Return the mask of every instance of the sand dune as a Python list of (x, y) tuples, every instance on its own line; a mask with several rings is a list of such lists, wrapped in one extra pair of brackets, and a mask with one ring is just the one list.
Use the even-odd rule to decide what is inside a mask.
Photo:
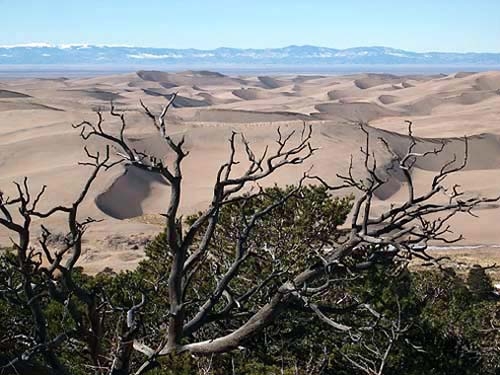
[[(444, 142), (443, 151), (435, 155), (433, 154), (417, 160), (415, 166), (422, 170), (439, 172), (444, 164), (456, 159), (455, 163), (450, 163), (449, 168), (454, 168), (459, 166), (463, 163), (465, 155), (465, 143), (464, 138), (417, 138), (417, 144), (414, 150), (420, 153), (440, 149)], [(493, 134), (480, 134), (467, 137), (469, 156), (464, 171), (473, 170), (481, 170), (500, 169), (500, 136)], [(402, 157), (406, 154), (408, 147), (408, 136), (397, 133), (385, 131), (378, 129), (376, 136), (381, 137), (388, 141), (394, 151)]]
[(232, 94), (241, 99), (246, 100), (254, 100), (261, 99), (272, 98), (277, 95), (275, 94), (261, 89), (253, 88), (243, 88), (241, 89), (234, 90), (233, 89)]
[(315, 107), (320, 113), (320, 118), (330, 119), (332, 117), (336, 117), (339, 119), (354, 121), (369, 122), (381, 118), (401, 115), (401, 113), (392, 110), (381, 106), (375, 103), (355, 102), (350, 103), (327, 103), (319, 104)]
[(434, 76), (416, 75), (400, 76), (388, 74), (366, 74), (363, 78), (354, 79), (354, 85), (362, 90), (367, 89), (379, 86), (396, 85), (402, 88), (407, 88), (416, 86), (408, 81), (425, 81), (437, 78), (442, 78), (442, 75)]
[[(174, 108), (195, 107), (205, 107), (211, 105), (210, 101), (206, 99), (202, 100), (190, 98), (180, 95), (178, 95), (173, 105)], [(167, 99), (170, 99), (170, 96), (167, 96)]]
[(63, 109), (58, 108), (43, 104), (30, 101), (23, 102), (17, 101), (0, 101), (0, 111), (8, 111), (31, 110), (40, 110), (63, 111)]
[(401, 77), (386, 74), (374, 75), (370, 74), (366, 76), (366, 77), (354, 80), (354, 85), (361, 89), (368, 89), (376, 86), (394, 84), (401, 83)]
[(161, 90), (154, 88), (142, 88), (143, 92), (147, 95), (155, 96), (159, 96), (167, 98), (169, 95)]
[(398, 101), (400, 99), (396, 96), (392, 95), (382, 95), (378, 97), (378, 99), (381, 103), (386, 105), (388, 104), (392, 104)]
[(479, 75), (475, 82), (476, 83), (474, 87), (478, 90), (498, 90), (500, 87), (500, 76), (498, 75)]
[(0, 90), (0, 99), (4, 99), (21, 98), (28, 98), (31, 96), (22, 93), (8, 90)]
[(343, 98), (347, 98), (352, 97), (352, 90), (332, 90), (327, 92), (328, 99), (333, 101), (342, 99)]
[(285, 86), (289, 83), (282, 81), (282, 80), (266, 76), (259, 76), (258, 79), (262, 84), (264, 88), (269, 89), (274, 89), (279, 88), (283, 86)]
[(116, 93), (109, 91), (102, 90), (95, 88), (94, 89), (82, 90), (66, 90), (67, 95), (68, 94), (81, 94), (84, 96), (102, 101), (108, 102), (112, 101), (116, 101), (123, 98), (122, 96)]
[(406, 81), (403, 81), (401, 84), (403, 88), (407, 88), (414, 87), (416, 86)]
[(307, 115), (299, 113), (280, 111), (271, 112), (255, 111), (232, 110), (220, 109), (212, 109), (210, 110), (198, 111), (191, 119), (191, 121), (219, 123), (251, 123), (274, 122), (292, 121), (297, 119), (306, 120), (312, 119)]
[[(116, 179), (110, 187), (96, 197), (95, 201), (97, 208), (101, 210), (104, 214), (116, 219), (128, 219), (144, 215), (141, 204), (151, 193), (153, 184), (160, 184), (164, 185), (167, 183), (158, 175), (154, 175), (145, 171), (132, 167), (128, 167), (121, 176)], [(127, 202), (126, 206), (123, 202)]]
[(453, 77), (458, 79), (467, 77), (471, 75), (473, 75), (476, 73), (474, 72), (457, 72)]
[[(462, 161), (464, 150), (463, 135), (469, 135), (470, 157), (466, 168), (451, 180), (476, 194), (489, 195), (498, 193), (500, 184), (500, 72), (474, 73), (458, 73), (447, 76), (400, 76), (381, 74), (365, 74), (333, 77), (312, 75), (268, 77), (233, 77), (206, 71), (190, 71), (175, 73), (142, 71), (133, 74), (73, 79), (25, 79), (0, 82), (0, 188), (7, 193), (14, 193), (12, 182), (29, 174), (34, 188), (46, 183), (49, 187), (46, 204), (61, 200), (69, 203), (76, 195), (89, 170), (77, 166), (78, 161), (84, 160), (83, 142), (69, 124), (94, 119), (93, 108), (109, 109), (109, 101), (113, 100), (118, 109), (125, 111), (129, 126), (126, 135), (136, 148), (169, 161), (171, 156), (145, 115), (140, 111), (139, 100), (143, 100), (153, 110), (159, 110), (173, 92), (178, 92), (178, 97), (167, 118), (169, 132), (175, 137), (185, 136), (189, 155), (184, 164), (185, 184), (181, 212), (187, 214), (205, 207), (213, 189), (214, 173), (227, 156), (227, 140), (233, 130), (244, 132), (257, 152), (273, 142), (278, 125), (284, 131), (299, 130), (304, 120), (313, 125), (313, 143), (321, 149), (304, 168), (314, 165), (314, 171), (333, 183), (337, 180), (336, 174), (345, 172), (352, 154), (356, 164), (362, 160), (359, 150), (364, 141), (363, 134), (356, 125), (356, 121), (369, 122), (372, 146), (381, 168), (391, 163), (391, 156), (377, 139), (383, 136), (397, 154), (403, 154), (408, 146), (405, 120), (412, 120), (414, 132), (418, 136), (417, 151), (431, 151), (446, 142), (442, 153), (419, 160), (414, 171), (418, 189), (423, 189), (432, 175), (445, 163), (456, 158), (455, 165)], [(129, 242), (115, 240), (136, 233), (138, 243), (159, 231), (162, 213), (168, 200), (168, 186), (161, 179), (131, 167), (119, 167), (104, 174), (83, 206), (81, 215), (104, 219), (89, 229), (85, 243), (87, 254), (83, 265), (92, 271), (107, 266), (117, 269), (132, 267), (141, 258), (142, 250), (133, 250)], [(500, 220), (500, 208), (491, 207), (476, 221), (456, 220), (456, 231), (466, 234), (466, 244), (500, 244), (499, 230), (483, 229)], [(387, 176), (388, 182), (376, 192), (376, 209), (382, 210), (395, 201), (404, 199), (404, 177), (395, 169)], [(303, 170), (289, 168), (270, 178), (264, 185), (296, 183)], [(116, 132), (119, 119), (106, 115), (103, 126)], [(63, 218), (55, 218), (48, 224), (55, 232), (65, 230)], [(8, 233), (1, 229), (0, 244), (8, 244)], [(103, 144), (89, 140), (91, 149), (102, 149)], [(363, 178), (363, 170), (355, 170), (359, 177)]]
[(183, 86), (192, 86), (194, 85), (203, 87), (208, 86), (228, 86), (245, 83), (243, 80), (229, 77), (219, 73), (204, 71), (188, 71), (174, 74), (156, 71), (140, 71), (136, 74), (142, 79), (148, 81), (159, 82), (163, 87), (168, 88)]
[(292, 81), (296, 83), (302, 83), (307, 82), (312, 80), (316, 80), (321, 79), (326, 77), (322, 75), (299, 75), (292, 78)]

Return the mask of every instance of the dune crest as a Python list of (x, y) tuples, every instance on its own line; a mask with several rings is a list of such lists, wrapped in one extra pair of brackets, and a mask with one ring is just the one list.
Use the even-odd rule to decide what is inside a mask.
[[(423, 76), (400, 76), (381, 74), (364, 74), (347, 76), (289, 75), (276, 77), (258, 76), (233, 77), (210, 71), (188, 71), (176, 73), (140, 71), (135, 74), (71, 79), (25, 79), (0, 82), (0, 187), (7, 193), (15, 193), (11, 182), (29, 174), (35, 187), (47, 183), (49, 191), (48, 200), (62, 199), (67, 203), (76, 193), (89, 170), (76, 165), (86, 158), (82, 150), (83, 142), (69, 124), (96, 119), (94, 109), (108, 111), (112, 99), (119, 111), (124, 111), (128, 124), (126, 136), (138, 150), (150, 152), (169, 163), (171, 155), (140, 108), (140, 99), (156, 112), (175, 91), (179, 94), (167, 117), (168, 131), (174, 137), (185, 136), (190, 154), (184, 165), (185, 184), (181, 212), (189, 214), (205, 207), (210, 198), (217, 169), (227, 158), (227, 141), (232, 131), (243, 132), (258, 152), (274, 142), (278, 125), (285, 132), (301, 128), (303, 121), (313, 124), (313, 143), (321, 149), (304, 168), (314, 165), (314, 171), (333, 183), (348, 167), (351, 153), (355, 164), (361, 162), (360, 147), (365, 141), (355, 121), (367, 122), (373, 148), (381, 168), (390, 166), (391, 156), (377, 139), (384, 138), (398, 154), (408, 148), (407, 126), (404, 120), (412, 120), (418, 151), (430, 151), (445, 142), (444, 150), (437, 156), (424, 158), (417, 163), (415, 173), (422, 190), (432, 174), (455, 157), (457, 163), (461, 162), (464, 151), (463, 135), (468, 135), (470, 155), (467, 166), (453, 181), (476, 194), (487, 195), (498, 193), (500, 184), (500, 72)], [(89, 229), (86, 246), (93, 250), (102, 245), (103, 234), (134, 233), (149, 237), (160, 230), (161, 214), (169, 195), (168, 187), (162, 179), (131, 167), (106, 173), (82, 208), (82, 215), (104, 220)], [(500, 209), (493, 207), (481, 212), (481, 219), (476, 222), (457, 222), (457, 232), (465, 232), (468, 243), (500, 244), (500, 232), (486, 229), (480, 223), (500, 221)], [(376, 192), (378, 207), (382, 210), (405, 194), (405, 177), (397, 170), (386, 172), (387, 183)], [(288, 169), (264, 182), (269, 186), (297, 183), (303, 170)], [(102, 258), (111, 259), (117, 269), (131, 266), (119, 259), (126, 249), (114, 255), (112, 250), (103, 249)], [(105, 115), (104, 128), (116, 131), (119, 119)], [(56, 220), (48, 224), (56, 231), (64, 231), (64, 223)], [(104, 145), (89, 139), (89, 148), (98, 149)], [(8, 234), (1, 231), (0, 244), (8, 243)], [(84, 265), (97, 268), (98, 258)]]

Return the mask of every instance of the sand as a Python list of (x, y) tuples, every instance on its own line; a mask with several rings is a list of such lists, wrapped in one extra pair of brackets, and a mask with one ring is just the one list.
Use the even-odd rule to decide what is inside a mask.
[[(398, 153), (404, 153), (408, 143), (405, 120), (414, 121), (414, 133), (420, 138), (418, 149), (425, 150), (436, 147), (443, 138), (448, 143), (440, 157), (424, 159), (416, 165), (417, 189), (423, 189), (440, 165), (463, 152), (462, 135), (470, 135), (470, 160), (466, 168), (449, 181), (461, 184), (464, 189), (480, 195), (495, 195), (500, 191), (500, 72), (472, 73), (462, 72), (446, 76), (401, 76), (374, 74), (343, 76), (327, 76), (231, 77), (209, 71), (172, 73), (141, 71), (137, 73), (104, 77), (69, 79), (23, 79), (0, 82), (0, 188), (8, 194), (14, 194), (12, 181), (19, 181), (27, 175), (34, 192), (46, 183), (48, 190), (43, 204), (46, 208), (55, 203), (70, 203), (76, 196), (90, 169), (76, 165), (86, 158), (82, 149), (84, 143), (70, 124), (85, 120), (95, 120), (95, 109), (107, 110), (112, 99), (119, 110), (125, 111), (129, 127), (126, 135), (136, 148), (168, 159), (170, 155), (139, 106), (140, 99), (157, 111), (174, 91), (180, 95), (168, 115), (168, 130), (175, 138), (184, 134), (190, 155), (185, 161), (181, 213), (189, 214), (204, 208), (208, 204), (217, 168), (228, 156), (227, 140), (232, 130), (244, 133), (257, 151), (272, 143), (279, 125), (285, 132), (301, 128), (303, 120), (313, 125), (313, 144), (321, 148), (309, 162), (300, 167), (283, 170), (265, 181), (265, 185), (296, 183), (305, 169), (313, 165), (313, 171), (332, 183), (336, 182), (336, 174), (346, 171), (351, 153), (358, 162), (363, 135), (355, 125), (356, 121), (369, 122), (372, 139), (383, 136)], [(102, 174), (81, 208), (81, 217), (91, 216), (104, 221), (92, 225), (85, 237), (82, 265), (91, 273), (107, 267), (118, 270), (134, 267), (143, 255), (143, 248), (148, 238), (161, 230), (161, 216), (168, 201), (168, 186), (162, 179), (133, 168), (120, 166)], [(454, 231), (465, 235), (463, 247), (493, 249), (500, 244), (500, 233), (496, 225), (500, 219), (500, 209), (493, 206), (478, 212), (480, 218), (458, 217), (454, 222)], [(376, 211), (382, 211), (392, 203), (404, 199), (405, 190), (400, 176), (394, 175), (389, 183), (377, 192)], [(46, 223), (54, 233), (66, 231), (64, 217), (53, 217)], [(372, 142), (380, 165), (389, 162), (390, 156), (378, 142)], [(9, 245), (9, 234), (3, 227), (0, 231), (0, 245)], [(104, 126), (116, 130), (117, 119), (106, 115)], [(104, 145), (90, 140), (91, 149), (100, 149)], [(34, 224), (33, 238), (39, 234), (38, 223)]]

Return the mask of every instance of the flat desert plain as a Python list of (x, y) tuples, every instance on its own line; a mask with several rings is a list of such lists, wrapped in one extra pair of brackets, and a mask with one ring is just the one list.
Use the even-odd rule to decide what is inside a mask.
[[(278, 126), (283, 133), (301, 129), (303, 122), (313, 125), (313, 145), (320, 148), (304, 165), (281, 170), (266, 181), (267, 185), (295, 184), (307, 168), (333, 185), (338, 181), (336, 174), (346, 172), (352, 154), (356, 173), (363, 177), (360, 148), (366, 139), (355, 122), (366, 122), (379, 167), (388, 164), (391, 156), (378, 139), (383, 137), (396, 152), (405, 152), (409, 143), (406, 120), (413, 120), (413, 131), (421, 151), (434, 149), (442, 140), (446, 144), (441, 154), (419, 160), (414, 171), (417, 190), (424, 191), (443, 164), (455, 158), (461, 162), (464, 155), (463, 135), (469, 136), (469, 159), (466, 167), (448, 180), (448, 184), (461, 184), (461, 189), (473, 195), (495, 196), (500, 194), (500, 72), (423, 76), (398, 76), (383, 74), (369, 74), (345, 76), (248, 76), (235, 77), (204, 71), (171, 73), (140, 71), (136, 73), (95, 78), (61, 79), (19, 79), (0, 82), (0, 187), (5, 195), (15, 195), (14, 181), (21, 181), (26, 175), (34, 193), (47, 184), (47, 190), (40, 208), (69, 203), (76, 198), (91, 169), (77, 164), (87, 159), (82, 145), (87, 144), (91, 150), (104, 149), (104, 144), (93, 139), (83, 141), (72, 125), (84, 120), (96, 121), (96, 109), (104, 112), (103, 126), (111, 132), (119, 131), (119, 119), (108, 114), (111, 100), (124, 113), (127, 124), (126, 137), (137, 149), (146, 151), (169, 161), (170, 154), (139, 104), (140, 99), (153, 110), (159, 111), (174, 91), (179, 94), (167, 116), (167, 131), (174, 137), (186, 136), (186, 149), (191, 152), (184, 162), (184, 179), (181, 212), (186, 215), (202, 209), (209, 203), (217, 169), (228, 157), (228, 139), (232, 131), (244, 133), (256, 152), (262, 152), (267, 144), (274, 148)], [(85, 236), (81, 265), (90, 273), (109, 267), (116, 271), (134, 267), (143, 256), (144, 243), (161, 229), (161, 215), (168, 201), (169, 187), (158, 177), (131, 167), (119, 165), (101, 175), (81, 208), (80, 215), (102, 220), (89, 228)], [(432, 249), (435, 253), (460, 254), (458, 260), (485, 263), (500, 261), (500, 209), (494, 203), (475, 211), (477, 217), (462, 215), (452, 221), (453, 232), (464, 234), (464, 240), (449, 247), (437, 244)], [(394, 176), (377, 193), (375, 211), (380, 211), (405, 198), (406, 190), (402, 179)], [(53, 217), (44, 224), (54, 233), (65, 233), (65, 217)], [(12, 234), (1, 228), (0, 245), (8, 246)], [(35, 244), (40, 232), (38, 228), (32, 234)]]

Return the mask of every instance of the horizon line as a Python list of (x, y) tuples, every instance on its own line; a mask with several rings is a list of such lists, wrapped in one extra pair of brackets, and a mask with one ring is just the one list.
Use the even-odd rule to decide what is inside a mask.
[(82, 49), (93, 47), (104, 48), (133, 48), (156, 49), (187, 50), (210, 51), (221, 49), (257, 50), (268, 50), (281, 49), (293, 47), (308, 47), (321, 48), (341, 51), (364, 48), (384, 48), (388, 49), (421, 54), (437, 53), (460, 54), (500, 54), (500, 51), (491, 52), (471, 51), (463, 51), (459, 52), (455, 51), (439, 51), (435, 50), (415, 51), (408, 49), (398, 48), (381, 45), (368, 45), (356, 46), (345, 48), (329, 47), (311, 44), (293, 44), (277, 47), (229, 47), (223, 46), (212, 48), (205, 48), (185, 47), (181, 48), (177, 47), (155, 46), (144, 46), (121, 44), (115, 44), (89, 43), (85, 42), (79, 43), (61, 43), (35, 42), (29, 42), (25, 43), (0, 45), (0, 48), (4, 49), (23, 48), (47, 48), (70, 49), (74, 47), (79, 47)]

